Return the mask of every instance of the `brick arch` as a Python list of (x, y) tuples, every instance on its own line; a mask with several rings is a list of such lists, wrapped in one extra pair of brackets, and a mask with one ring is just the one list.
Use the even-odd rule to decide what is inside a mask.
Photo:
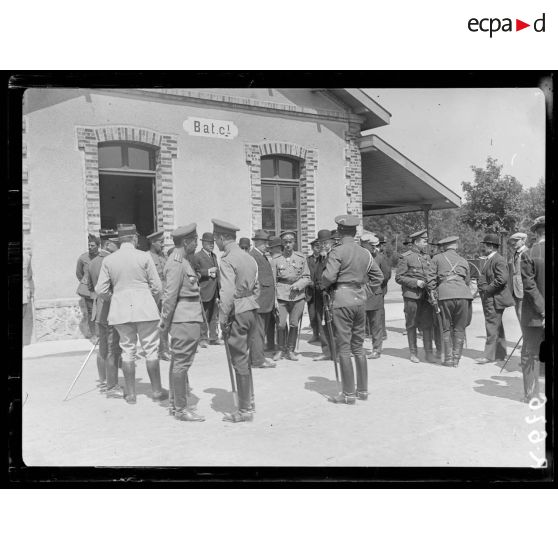
[(165, 230), (165, 243), (170, 243), (170, 234), (174, 227), (173, 190), (173, 181), (172, 160), (178, 156), (177, 135), (163, 133), (141, 127), (122, 125), (106, 125), (104, 126), (90, 126), (76, 127), (77, 144), (79, 149), (84, 152), (85, 176), (85, 193), (87, 230), (97, 232), (100, 227), (100, 206), (99, 183), (98, 148), (99, 143), (111, 141), (132, 142), (146, 144), (157, 148), (156, 167), (157, 228)]
[(288, 142), (274, 142), (269, 141), (256, 144), (245, 144), (246, 160), (249, 167), (251, 191), (251, 210), (252, 217), (251, 232), (262, 227), (261, 182), (261, 156), (282, 155), (298, 158), (301, 162), (300, 177), (300, 205), (301, 235), (299, 249), (303, 251), (308, 251), (310, 241), (316, 236), (316, 202), (315, 183), (318, 160), (318, 154), (317, 150)]

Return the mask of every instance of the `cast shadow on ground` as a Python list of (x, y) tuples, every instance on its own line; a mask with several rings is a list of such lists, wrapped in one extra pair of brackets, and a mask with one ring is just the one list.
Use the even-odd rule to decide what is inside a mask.
[(92, 393), (90, 392), (98, 391), (98, 387), (94, 387), (84, 391), (78, 393), (70, 394), (69, 398), (63, 401), (71, 401), (80, 397)]
[[(89, 353), (91, 349), (82, 350), (74, 351), (63, 353), (56, 353), (44, 355), (24, 357), (23, 356), (22, 360), (33, 360), (57, 357), (57, 358), (66, 357), (84, 356)], [(95, 360), (93, 353), (89, 360)]]
[(390, 326), (386, 326), (386, 330), (389, 331), (404, 334), (402, 333), (406, 333), (406, 329), (404, 328)]
[(236, 407), (234, 403), (233, 393), (223, 389), (217, 388), (209, 388), (204, 390), (204, 393), (208, 393), (214, 396), (213, 397), (210, 403), (210, 405), (213, 410), (217, 412), (223, 413), (228, 412), (230, 413), (236, 411)]
[(472, 388), (478, 393), (489, 396), (509, 399), (515, 401), (521, 401), (524, 395), (522, 378), (506, 376), (503, 372), (501, 375), (495, 375), (488, 379), (484, 379), (476, 380), (476, 386)]
[(304, 386), (306, 390), (312, 391), (317, 393), (325, 397), (338, 395), (339, 391), (339, 387), (336, 381), (324, 377), (314, 376), (310, 376)]
[(306, 358), (314, 358), (318, 357), (322, 355), (322, 352), (316, 352), (302, 351), (297, 354), (299, 355)]

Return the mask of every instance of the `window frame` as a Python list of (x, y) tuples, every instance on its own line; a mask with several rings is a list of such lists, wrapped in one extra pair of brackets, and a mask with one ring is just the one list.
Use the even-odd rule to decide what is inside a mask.
[[(98, 144), (98, 150), (104, 147), (119, 146), (121, 151), (121, 158), (122, 166), (118, 167), (101, 167), (100, 162), (100, 155), (99, 158), (99, 174), (125, 174), (129, 176), (156, 176), (156, 164), (157, 148), (139, 142), (127, 141), (107, 141)], [(129, 166), (129, 155), (128, 151), (129, 147), (139, 149), (148, 152), (150, 169), (137, 169)]]

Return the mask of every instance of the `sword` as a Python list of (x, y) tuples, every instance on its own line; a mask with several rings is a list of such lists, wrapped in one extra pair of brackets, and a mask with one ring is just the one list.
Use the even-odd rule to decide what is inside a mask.
[(427, 291), (427, 295), (430, 303), (433, 307), (438, 323), (440, 335), (440, 340), (439, 342), (441, 351), (441, 359), (443, 363), (445, 360), (445, 351), (443, 339), (443, 327), (440, 308), (433, 289), (426, 287)]
[(329, 293), (326, 291), (323, 292), (325, 321), (327, 326), (330, 343), (330, 349), (332, 358), (334, 362), (334, 367), (336, 380), (339, 388), (340, 384), (337, 357), (335, 341), (333, 333), (332, 322), (332, 316), (330, 308), (331, 300)]
[(70, 393), (81, 374), (87, 363), (92, 354), (97, 346), (99, 340), (98, 337), (95, 343), (89, 352), (85, 360), (79, 370), (65, 396), (63, 400), (64, 401), (66, 401)]
[[(238, 408), (238, 396), (235, 378), (235, 374), (234, 369), (232, 363), (232, 359), (229, 346), (228, 344), (230, 328), (230, 322), (228, 322), (223, 329), (222, 333), (224, 341), (226, 355), (231, 385), (231, 389), (233, 396), (233, 400), (236, 407)], [(218, 304), (220, 308), (220, 300)], [(202, 309), (203, 311), (203, 304)], [(201, 305), (201, 299), (200, 302)], [(205, 319), (205, 313), (204, 316)]]
[(507, 358), (504, 364), (500, 370), (499, 373), (500, 374), (506, 366), (510, 359), (513, 354), (517, 348), (522, 339), (523, 336), (521, 336), (510, 354)]

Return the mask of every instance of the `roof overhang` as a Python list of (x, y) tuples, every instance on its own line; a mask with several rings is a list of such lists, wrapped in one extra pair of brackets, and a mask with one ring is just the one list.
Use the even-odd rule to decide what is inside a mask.
[(362, 168), (362, 186), (363, 216), (419, 211), (427, 209), (447, 209), (461, 207), (461, 198), (455, 193), (376, 135), (367, 135), (359, 138), (359, 147), (361, 152)]
[(345, 88), (341, 89), (329, 89), (325, 90), (336, 96), (346, 106), (350, 107), (351, 111), (363, 118), (362, 131), (376, 128), (390, 123), (391, 114), (385, 109), (366, 94), (362, 89), (354, 88)]

